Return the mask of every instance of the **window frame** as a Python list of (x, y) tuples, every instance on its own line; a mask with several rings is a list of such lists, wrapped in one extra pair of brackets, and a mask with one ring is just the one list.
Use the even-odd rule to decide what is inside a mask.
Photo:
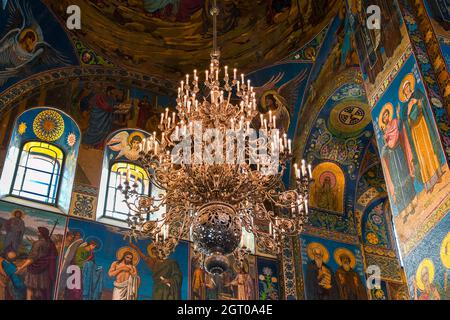
[[(61, 183), (65, 170), (65, 166), (66, 154), (63, 149), (59, 146), (50, 142), (39, 140), (32, 139), (30, 140), (26, 140), (22, 142), (17, 160), (16, 161), (13, 178), (10, 188), (9, 193), (10, 196), (20, 199), (54, 207), (58, 207), (58, 203), (60, 195)], [(19, 169), (22, 156), (24, 152), (24, 148), (26, 144), (31, 143), (29, 142), (44, 143), (58, 149), (62, 154), (61, 164), (59, 172), (59, 177), (57, 183), (56, 190), (56, 194), (53, 202), (47, 202), (19, 195), (13, 193), (15, 184), (17, 179), (17, 174)], [(25, 172), (22, 181), (22, 188), (26, 177)], [(26, 192), (21, 189), (19, 192)], [(25, 169), (29, 167), (24, 166)], [(51, 198), (49, 195), (49, 201)]]
[[(113, 166), (117, 164), (121, 164), (130, 165), (137, 167), (143, 170), (142, 171), (146, 173), (148, 182), (148, 192), (145, 196), (150, 196), (152, 191), (152, 181), (150, 176), (146, 170), (142, 166), (131, 161), (120, 160), (116, 161), (109, 161), (109, 164), (106, 187), (106, 192), (104, 200), (104, 206), (102, 214), (99, 219), (110, 219), (117, 222), (126, 223), (126, 219), (121, 219), (111, 215), (107, 214), (108, 211), (114, 214), (123, 215), (128, 215), (128, 213), (126, 214), (119, 212), (107, 210), (108, 205), (108, 201), (111, 185), (110, 187), (110, 182), (112, 171)], [(116, 200), (116, 196), (118, 191), (117, 188), (114, 194), (114, 203)], [(115, 202), (114, 204), (114, 210), (115, 208)], [(114, 172), (117, 174), (117, 171)]]

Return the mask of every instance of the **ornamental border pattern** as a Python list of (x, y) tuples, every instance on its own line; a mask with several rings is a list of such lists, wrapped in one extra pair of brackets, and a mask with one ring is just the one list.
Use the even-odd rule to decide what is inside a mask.
[(405, 258), (421, 241), (438, 223), (449, 212), (450, 208), (450, 191), (447, 195), (445, 200), (435, 209), (433, 214), (431, 218), (429, 218), (425, 225), (421, 228), (415, 233), (414, 237), (411, 238), (405, 243), (402, 245)]
[(315, 227), (309, 226), (305, 226), (304, 231), (301, 233), (304, 234), (327, 239), (349, 244), (359, 244), (360, 242), (359, 237), (355, 234), (350, 234), (339, 232), (327, 230)]
[(144, 89), (148, 89), (158, 91), (165, 94), (174, 93), (176, 89), (174, 83), (155, 77), (128, 71), (118, 68), (92, 66), (86, 66), (82, 67), (77, 66), (73, 67), (68, 67), (49, 70), (35, 74), (18, 82), (0, 93), (0, 115), (8, 111), (7, 107), (10, 107), (27, 93), (31, 93), (34, 89), (57, 82), (69, 82), (76, 79), (83, 81), (105, 81), (115, 83), (129, 84)]
[(427, 52), (427, 48), (424, 40), (418, 28), (418, 24), (414, 16), (413, 11), (408, 1), (409, 0), (399, 0), (400, 8), (402, 12), (414, 53), (414, 57), (419, 68), (422, 80), (424, 81), (426, 91), (437, 126), (439, 132), (441, 136), (441, 140), (447, 159), (447, 163), (450, 163), (450, 121), (440, 92), (440, 88), (435, 75), (434, 70), (430, 62)]
[(298, 278), (296, 280), (296, 271), (294, 259), (294, 250), (293, 239), (289, 238), (286, 238), (283, 245), (281, 262), (282, 266), (282, 271), (281, 273), (283, 282), (283, 286), (282, 286), (284, 298), (286, 300), (298, 300), (297, 290), (297, 286), (296, 286)]

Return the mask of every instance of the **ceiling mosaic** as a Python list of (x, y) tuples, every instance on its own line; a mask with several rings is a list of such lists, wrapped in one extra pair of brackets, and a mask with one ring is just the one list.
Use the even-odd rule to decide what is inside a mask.
[[(81, 0), (76, 2), (82, 13), (82, 28), (74, 33), (84, 44), (115, 65), (155, 75), (176, 79), (192, 69), (194, 63), (199, 66), (207, 65), (212, 45), (212, 20), (208, 13), (213, 2), (209, 0), (153, 1), (141, 0), (126, 0), (96, 1)], [(239, 1), (226, 0), (218, 2), (220, 13), (218, 22), (219, 44), (222, 48), (222, 58), (229, 66), (236, 66), (247, 72), (255, 68), (269, 65), (304, 45), (323, 29), (337, 12), (339, 1), (312, 0), (290, 1)], [(71, 0), (44, 0), (62, 22), (66, 20), (66, 6), (73, 4)], [(309, 52), (305, 55), (311, 58), (315, 53)], [(84, 58), (89, 61), (91, 55), (85, 54)]]

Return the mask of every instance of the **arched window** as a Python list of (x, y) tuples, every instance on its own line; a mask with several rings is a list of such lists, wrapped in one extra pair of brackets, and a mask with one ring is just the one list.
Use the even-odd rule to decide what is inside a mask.
[(130, 185), (138, 184), (136, 190), (139, 194), (146, 195), (150, 195), (150, 180), (146, 171), (141, 167), (135, 164), (126, 162), (115, 162), (111, 167), (109, 174), (105, 208), (104, 209), (104, 217), (106, 217), (122, 221), (127, 221), (129, 210), (124, 200), (125, 200), (121, 190), (117, 187), (125, 182), (127, 171), (129, 171)]
[(12, 186), (11, 194), (16, 196), (46, 203), (52, 205), (56, 203), (59, 189), (59, 185), (64, 157), (63, 151), (59, 148), (51, 144), (38, 141), (31, 141), (25, 143), (22, 148), (19, 159), (16, 166), (16, 172)]
[(80, 129), (72, 118), (60, 110), (49, 107), (37, 107), (26, 110), (16, 118), (11, 133), (0, 181), (0, 200), (54, 212), (68, 214), (69, 212), (77, 162), (78, 150), (80, 143)]

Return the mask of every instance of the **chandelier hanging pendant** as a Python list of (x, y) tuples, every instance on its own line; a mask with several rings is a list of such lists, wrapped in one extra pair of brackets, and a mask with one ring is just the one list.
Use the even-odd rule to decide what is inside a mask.
[[(160, 194), (142, 195), (137, 191), (138, 183), (128, 170), (123, 184), (119, 185), (130, 211), (127, 222), (130, 227), (128, 236), (137, 240), (143, 237), (154, 239), (158, 257), (163, 260), (172, 253), (180, 240), (190, 238), (207, 271), (219, 274), (227, 270), (229, 266), (227, 255), (234, 254), (238, 261), (249, 251), (243, 240), (242, 229), (253, 234), (259, 247), (269, 252), (279, 253), (285, 237), (298, 235), (307, 219), (309, 186), (312, 180), (311, 167), (302, 160), (300, 168), (295, 163), (296, 189), (285, 191), (282, 179), (287, 163), (292, 157), (291, 141), (283, 131), (277, 127), (277, 120), (270, 110), (268, 114), (259, 114), (257, 107), (256, 94), (249, 80), (233, 69), (231, 79), (227, 65), (221, 70), (219, 63), (220, 54), (217, 48), (217, 16), (219, 12), (215, 0), (211, 12), (213, 19), (213, 48), (209, 69), (205, 70), (203, 91), (210, 94), (201, 94), (198, 72), (194, 70), (192, 78), (188, 73), (178, 89), (176, 112), (169, 114), (169, 108), (162, 113), (160, 124), (161, 135), (158, 139), (155, 132), (142, 142), (139, 161), (148, 172)], [(259, 136), (256, 135), (255, 127), (259, 127)]]

